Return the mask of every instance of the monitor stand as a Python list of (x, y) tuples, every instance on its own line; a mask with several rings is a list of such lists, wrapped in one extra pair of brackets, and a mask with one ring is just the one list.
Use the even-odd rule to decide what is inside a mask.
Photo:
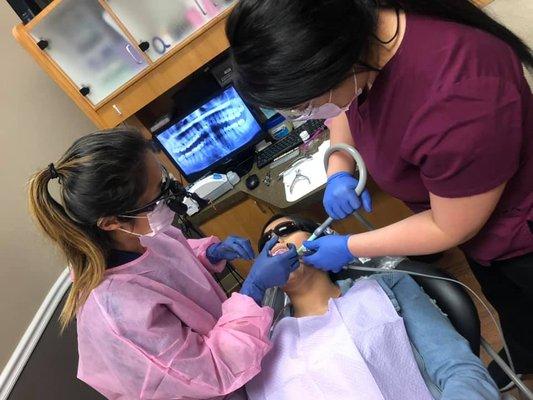
[(223, 164), (216, 168), (213, 172), (217, 172), (226, 174), (227, 172), (232, 171), (236, 173), (240, 178), (246, 175), (252, 170), (255, 160), (255, 151), (253, 146), (239, 153), (227, 162)]

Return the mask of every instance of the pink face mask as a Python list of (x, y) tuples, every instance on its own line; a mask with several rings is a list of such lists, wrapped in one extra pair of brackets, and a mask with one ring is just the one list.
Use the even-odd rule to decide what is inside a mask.
[(133, 232), (120, 228), (118, 229), (124, 232), (140, 237), (146, 236), (151, 237), (155, 236), (157, 233), (166, 231), (171, 225), (174, 219), (175, 212), (170, 209), (164, 201), (159, 201), (153, 211), (149, 212), (144, 216), (121, 216), (127, 218), (147, 218), (150, 226), (151, 232), (144, 234), (140, 234)]
[(357, 97), (362, 93), (362, 89), (358, 88), (356, 75), (354, 71), (353, 78), (354, 76), (354, 96), (352, 100), (344, 107), (340, 107), (334, 103), (332, 101), (333, 90), (330, 90), (329, 98), (328, 102), (318, 107), (314, 107), (310, 104), (308, 108), (299, 117), (294, 119), (296, 121), (304, 121), (314, 119), (328, 119), (333, 118), (349, 110), (350, 106)]

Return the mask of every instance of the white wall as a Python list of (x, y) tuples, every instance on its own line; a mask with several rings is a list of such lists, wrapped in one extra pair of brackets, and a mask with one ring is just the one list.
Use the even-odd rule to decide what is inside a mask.
[[(529, 0), (496, 0), (484, 8), (486, 12), (503, 24), (522, 39), (529, 47), (533, 49), (533, 1)], [(533, 89), (533, 71), (525, 71), (525, 74), (531, 88)]]
[(17, 43), (11, 33), (12, 26), (20, 22), (5, 1), (0, 1), (0, 194), (0, 371), (4, 366), (44, 297), (65, 265), (48, 241), (44, 240), (33, 224), (27, 212), (25, 188), (27, 179), (33, 171), (55, 161), (74, 139), (95, 129), (93, 125)]

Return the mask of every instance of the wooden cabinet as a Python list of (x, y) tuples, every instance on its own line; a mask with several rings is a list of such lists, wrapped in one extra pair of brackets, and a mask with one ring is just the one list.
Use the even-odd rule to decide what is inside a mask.
[(63, 0), (50, 6), (45, 16), (26, 25), (28, 32), (53, 65), (60, 70), (90, 103), (95, 106), (102, 102), (120, 87), (135, 77), (149, 66), (149, 62), (137, 45), (128, 34), (98, 0)]
[(64, 91), (99, 128), (111, 128), (118, 125), (182, 81), (229, 48), (224, 29), (230, 5), (236, 0), (163, 0), (155, 2), (144, 0), (133, 1), (119, 0), (55, 0), (27, 25), (19, 25), (14, 28), (13, 34), (17, 40)]
[[(275, 214), (275, 211), (251, 199), (247, 199), (228, 210), (219, 214), (215, 217), (200, 226), (201, 231), (206, 235), (215, 235), (222, 239), (230, 235), (239, 235), (250, 239), (253, 248), (257, 252), (257, 243), (260, 237), (260, 230), (269, 218)], [(245, 276), (248, 272), (252, 262), (244, 261), (235, 261), (233, 263), (241, 275)]]
[(114, 127), (133, 115), (142, 108), (185, 79), (193, 72), (202, 67), (229, 47), (224, 31), (226, 18), (215, 22), (209, 29), (190, 41), (188, 45), (177, 49), (167, 57), (158, 61), (157, 66), (148, 69), (142, 78), (133, 82), (95, 110), (104, 127)]
[(111, 10), (124, 25), (151, 61), (155, 62), (173, 49), (229, 6), (234, 0), (160, 0), (154, 1), (106, 0)]

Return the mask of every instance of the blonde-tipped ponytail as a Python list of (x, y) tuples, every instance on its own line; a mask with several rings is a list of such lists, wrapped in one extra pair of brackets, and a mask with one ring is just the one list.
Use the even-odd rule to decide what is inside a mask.
[(30, 211), (46, 234), (60, 249), (66, 257), (73, 276), (73, 283), (60, 316), (62, 330), (73, 319), (78, 309), (85, 301), (90, 293), (102, 280), (106, 266), (104, 252), (84, 231), (79, 223), (70, 218), (65, 210), (50, 194), (48, 187), (51, 175), (49, 169), (45, 169), (36, 173), (29, 182), (29, 207)]
[[(102, 282), (106, 268), (106, 253), (109, 249), (109, 238), (95, 225), (99, 217), (119, 214), (121, 210), (134, 208), (137, 200), (144, 190), (144, 170), (143, 156), (150, 147), (148, 143), (137, 131), (126, 129), (118, 131), (97, 132), (79, 139), (56, 164), (35, 173), (29, 182), (28, 194), (29, 210), (46, 235), (57, 245), (64, 255), (72, 272), (73, 283), (60, 317), (62, 329), (66, 327), (86, 301), (92, 290)], [(57, 200), (50, 194), (49, 187), (50, 180), (58, 178), (61, 198)]]

